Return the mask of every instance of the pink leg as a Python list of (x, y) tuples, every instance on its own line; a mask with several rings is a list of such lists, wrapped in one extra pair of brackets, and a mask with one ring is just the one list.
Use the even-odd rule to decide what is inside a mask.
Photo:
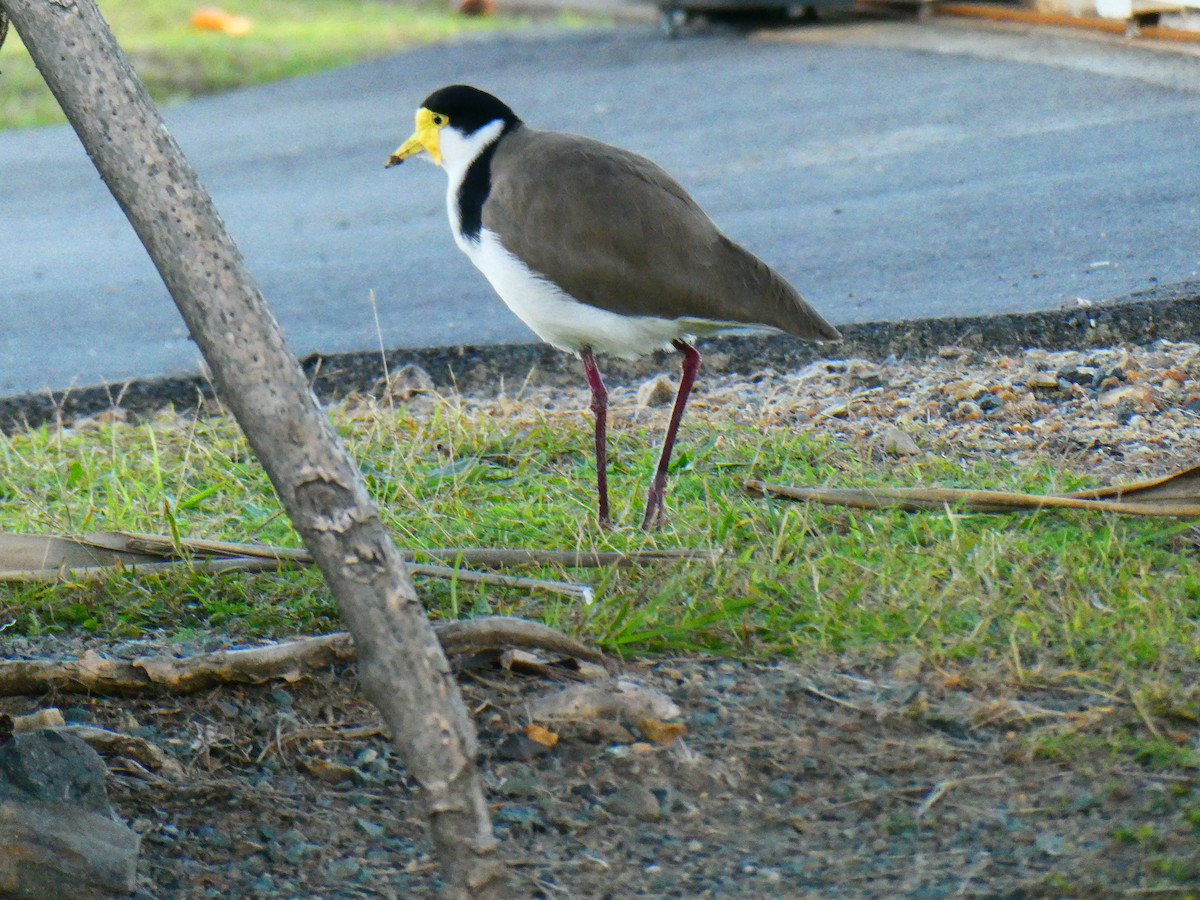
[(648, 494), (647, 504), (642, 526), (644, 530), (661, 528), (665, 521), (664, 497), (670, 459), (680, 422), (701, 363), (700, 354), (691, 346), (680, 340), (675, 340), (671, 343), (682, 356), (682, 370), (681, 379), (672, 413), (665, 436), (657, 469)]
[(608, 499), (607, 482), (606, 426), (608, 395), (592, 352), (585, 348), (580, 354), (591, 393), (591, 409), (595, 416), (595, 452), (596, 462), (599, 524), (603, 528), (611, 528)]

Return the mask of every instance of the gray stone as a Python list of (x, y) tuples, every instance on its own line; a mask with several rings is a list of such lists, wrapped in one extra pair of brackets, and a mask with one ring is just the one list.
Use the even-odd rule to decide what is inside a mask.
[(16, 736), (0, 747), (0, 800), (67, 804), (109, 816), (114, 815), (104, 787), (108, 769), (97, 753), (86, 743), (74, 735), (52, 730), (39, 730)]
[(30, 900), (59, 897), (83, 900), (130, 894), (136, 887), (136, 870), (140, 839), (131, 829), (107, 815), (83, 809), (75, 805), (6, 801), (0, 803), (0, 896)]
[(661, 374), (642, 384), (638, 389), (636, 401), (639, 408), (658, 407), (667, 406), (673, 402), (676, 392), (676, 387), (666, 375)]
[(658, 820), (661, 816), (661, 809), (658, 799), (651, 791), (641, 784), (633, 783), (622, 788), (609, 798), (604, 805), (614, 815), (631, 817), (647, 821)]

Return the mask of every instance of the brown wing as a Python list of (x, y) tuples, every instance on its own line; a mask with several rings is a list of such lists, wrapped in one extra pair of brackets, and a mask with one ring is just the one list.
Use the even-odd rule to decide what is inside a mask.
[(483, 222), (515, 256), (578, 300), (623, 315), (645, 315), (649, 307), (665, 319), (690, 318), (772, 326), (801, 338), (835, 340), (840, 336), (781, 276), (752, 254), (726, 238), (672, 177), (646, 158), (581, 136), (535, 131), (524, 126), (502, 139), (493, 158), (491, 190), (483, 209)]

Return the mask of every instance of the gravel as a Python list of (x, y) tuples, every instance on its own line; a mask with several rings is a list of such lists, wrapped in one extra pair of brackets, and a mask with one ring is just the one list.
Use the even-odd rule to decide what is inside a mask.
[[(1070, 768), (1031, 752), (1030, 738), (1042, 727), (1030, 709), (1086, 710), (1111, 705), (1111, 698), (1072, 689), (1019, 692), (995, 679), (964, 681), (901, 657), (871, 666), (832, 660), (805, 665), (677, 659), (632, 664), (625, 676), (669, 695), (683, 708), (688, 733), (671, 744), (615, 743), (591, 729), (561, 726), (558, 746), (535, 760), (512, 760), (496, 752), (505, 737), (525, 728), (528, 703), (562, 685), (500, 671), (464, 680), (467, 703), (477, 714), (494, 827), (512, 867), (514, 897), (774, 897), (1109, 896), (1129, 890), (1200, 884), (1191, 819), (1200, 801), (1200, 780), (1193, 774), (1122, 765), (1104, 753), (1083, 754)], [(103, 725), (118, 727), (130, 717), (157, 722), (161, 746), (185, 765), (185, 777), (168, 782), (111, 761), (110, 793), (117, 812), (143, 834), (140, 897), (432, 897), (437, 882), (417, 803), (398, 760), (383, 737), (341, 739), (339, 729), (377, 722), (374, 710), (359, 698), (352, 669), (310, 675), (290, 686), (216, 690), (195, 696), (152, 700), (88, 699), (85, 706)], [(1111, 724), (1134, 728), (1137, 713), (1117, 713)], [(23, 712), (33, 703), (9, 698), (0, 708)], [(1198, 740), (1193, 722), (1179, 739)], [(236, 694), (238, 712), (224, 709)]]

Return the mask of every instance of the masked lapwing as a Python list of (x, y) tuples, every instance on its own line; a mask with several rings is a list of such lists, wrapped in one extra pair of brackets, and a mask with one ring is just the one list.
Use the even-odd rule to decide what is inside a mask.
[(594, 416), (599, 521), (610, 526), (606, 466), (606, 391), (594, 356), (598, 353), (630, 358), (670, 345), (682, 355), (682, 376), (645, 509), (643, 528), (660, 527), (665, 519), (663, 501), (672, 446), (701, 361), (693, 340), (732, 327), (767, 326), (807, 340), (836, 341), (841, 335), (774, 269), (723, 235), (683, 188), (659, 166), (640, 155), (582, 136), (531, 129), (500, 99), (470, 86), (453, 85), (431, 93), (416, 113), (416, 132), (389, 158), (388, 167), (423, 153), (448, 174), (447, 209), (455, 241), (510, 308), (542, 340), (581, 359), (591, 393)]

